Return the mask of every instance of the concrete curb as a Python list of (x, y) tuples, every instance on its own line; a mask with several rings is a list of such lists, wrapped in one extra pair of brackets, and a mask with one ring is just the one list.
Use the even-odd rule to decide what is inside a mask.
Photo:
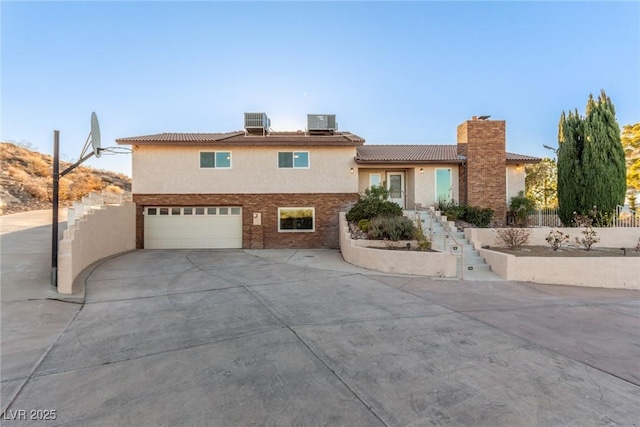
[(136, 251), (136, 249), (132, 250), (121, 252), (99, 260), (91, 264), (80, 272), (80, 273), (74, 280), (72, 289), (75, 291), (71, 294), (67, 294), (57, 293), (47, 298), (47, 299), (78, 304), (84, 304), (86, 299), (86, 282), (95, 270), (105, 263), (120, 256)]

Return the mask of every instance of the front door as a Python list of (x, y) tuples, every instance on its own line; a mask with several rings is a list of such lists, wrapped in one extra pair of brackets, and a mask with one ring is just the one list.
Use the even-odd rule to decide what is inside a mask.
[(389, 200), (396, 203), (404, 209), (405, 208), (404, 197), (405, 191), (404, 176), (404, 172), (387, 172), (386, 176), (387, 186), (389, 193)]

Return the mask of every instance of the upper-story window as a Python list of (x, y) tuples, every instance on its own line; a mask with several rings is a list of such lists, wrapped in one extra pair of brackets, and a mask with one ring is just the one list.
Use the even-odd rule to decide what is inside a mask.
[(309, 152), (278, 152), (278, 168), (309, 168)]
[(215, 152), (206, 152), (202, 151), (200, 154), (200, 168), (208, 168), (227, 169), (231, 169), (231, 152), (223, 152), (219, 151)]

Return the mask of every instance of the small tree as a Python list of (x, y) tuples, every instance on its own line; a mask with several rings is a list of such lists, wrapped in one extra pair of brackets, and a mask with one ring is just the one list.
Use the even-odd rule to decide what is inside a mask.
[(525, 170), (526, 174), (525, 179), (526, 196), (534, 201), (536, 206), (544, 208), (554, 207), (558, 204), (557, 195), (557, 165), (555, 160), (550, 158), (543, 158), (540, 163), (526, 165)]
[(527, 217), (535, 211), (535, 202), (531, 199), (525, 196), (524, 192), (520, 191), (517, 196), (512, 198), (510, 204), (510, 210), (515, 214), (516, 218), (517, 225), (521, 227), (526, 225)]
[(623, 126), (621, 137), (621, 141), (625, 154), (627, 173), (627, 190), (629, 200), (631, 201), (631, 196), (635, 196), (635, 192), (640, 190), (640, 122), (632, 125), (631, 124)]

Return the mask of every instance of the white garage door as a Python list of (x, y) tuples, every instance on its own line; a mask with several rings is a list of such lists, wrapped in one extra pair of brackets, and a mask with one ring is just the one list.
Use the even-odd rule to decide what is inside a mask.
[(145, 249), (220, 248), (242, 248), (242, 212), (240, 207), (207, 207), (145, 207), (144, 230), (144, 245)]

